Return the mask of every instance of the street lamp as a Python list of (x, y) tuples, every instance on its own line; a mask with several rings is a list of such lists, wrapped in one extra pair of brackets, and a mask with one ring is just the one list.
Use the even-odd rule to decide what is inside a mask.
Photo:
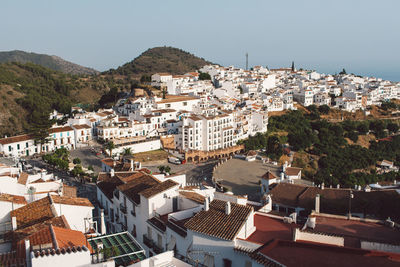
[(350, 220), (351, 216), (351, 199), (354, 198), (354, 195), (351, 189), (350, 188), (349, 195), (349, 208), (348, 217)]

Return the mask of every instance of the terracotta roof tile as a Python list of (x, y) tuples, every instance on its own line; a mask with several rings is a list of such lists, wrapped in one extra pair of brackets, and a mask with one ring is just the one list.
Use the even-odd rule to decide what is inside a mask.
[(60, 132), (73, 131), (73, 130), (74, 129), (69, 126), (63, 126), (65, 127), (61, 127), (53, 128), (49, 129), (49, 133), (56, 133)]
[(22, 204), (26, 205), (27, 203), (26, 198), (22, 196), (13, 195), (4, 193), (0, 193), (0, 201), (3, 201), (10, 202), (18, 204)]
[(198, 203), (203, 204), (205, 200), (205, 197), (202, 195), (195, 192), (187, 191), (180, 191), (179, 194), (184, 197), (190, 200), (194, 201)]
[(33, 137), (31, 135), (25, 134), (26, 135), (22, 135), (10, 137), (0, 139), (0, 144), (4, 145), (13, 143), (26, 141), (31, 140), (33, 140)]
[(142, 191), (140, 194), (145, 197), (148, 198), (152, 197), (169, 189), (175, 186), (179, 185), (180, 184), (172, 180), (166, 180), (166, 181), (148, 188)]
[(228, 216), (225, 212), (225, 206), (227, 202), (219, 200), (213, 200), (210, 204), (208, 211), (201, 211), (195, 215), (195, 216), (185, 223), (185, 227), (190, 230), (215, 237), (227, 240), (233, 240), (238, 233), (241, 228), (245, 223), (248, 217), (253, 212), (253, 208), (248, 206), (240, 205), (235, 203), (231, 203), (231, 212)]
[(17, 183), (24, 185), (26, 185), (28, 178), (29, 175), (27, 173), (23, 172), (22, 172), (19, 177), (17, 181)]
[(50, 197), (46, 197), (39, 200), (30, 203), (24, 206), (14, 210), (10, 212), (11, 217), (16, 217), (17, 223), (17, 229), (19, 229), (33, 225), (50, 219), (55, 217), (55, 212), (53, 212), (49, 198)]
[(53, 198), (54, 203), (68, 205), (83, 206), (94, 207), (92, 203), (87, 198), (73, 197), (64, 196), (52, 195), (52, 200)]
[(268, 180), (275, 179), (277, 178), (272, 172), (268, 171), (262, 176), (263, 179)]

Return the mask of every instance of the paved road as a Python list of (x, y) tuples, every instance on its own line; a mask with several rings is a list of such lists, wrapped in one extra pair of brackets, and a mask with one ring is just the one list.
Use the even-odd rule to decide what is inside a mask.
[[(82, 166), (86, 168), (90, 166), (90, 165), (94, 167), (94, 172), (97, 173), (101, 171), (101, 161), (104, 157), (104, 155), (103, 154), (97, 155), (95, 153), (92, 149), (94, 148), (90, 147), (82, 147), (84, 148), (80, 148), (73, 150), (70, 151), (70, 156), (71, 160), (75, 158), (80, 158)], [(99, 148), (96, 148), (96, 151), (99, 151)]]
[(241, 159), (234, 159), (229, 160), (220, 166), (219, 166), (214, 174), (214, 176), (217, 180), (221, 181), (222, 185), (230, 189), (234, 194), (243, 195), (248, 195), (249, 200), (258, 200), (260, 192), (259, 181), (264, 174), (268, 171), (270, 171), (279, 177), (280, 171), (280, 167), (275, 165), (269, 164), (263, 164), (262, 161), (258, 160), (251, 162), (246, 161)]

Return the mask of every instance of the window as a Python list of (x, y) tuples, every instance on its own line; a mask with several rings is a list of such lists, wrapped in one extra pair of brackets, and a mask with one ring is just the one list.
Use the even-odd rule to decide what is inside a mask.
[(183, 106), (187, 106), (187, 102), (183, 102)]
[(226, 267), (231, 267), (232, 265), (232, 261), (228, 259), (223, 259), (223, 266)]
[[(136, 234), (136, 225), (133, 225), (133, 228), (132, 233), (133, 237), (134, 237), (138, 236)], [(251, 266), (250, 265), (250, 267), (251, 267)]]
[(21, 149), (20, 148), (20, 144), (17, 144), (17, 150)]
[(26, 148), (28, 148), (28, 142), (26, 142)]
[(12, 150), (12, 147), (10, 146), (8, 146), (9, 152), (13, 151)]
[(162, 245), (162, 237), (159, 233), (157, 236), (157, 243), (158, 247), (160, 247), (161, 249)]

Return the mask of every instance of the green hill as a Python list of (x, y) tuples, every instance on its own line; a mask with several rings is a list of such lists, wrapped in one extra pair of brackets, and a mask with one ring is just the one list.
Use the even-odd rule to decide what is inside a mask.
[(27, 132), (34, 119), (32, 116), (34, 112), (44, 112), (48, 114), (54, 110), (64, 113), (69, 113), (71, 109), (71, 105), (79, 103), (95, 106), (102, 95), (114, 88), (127, 90), (131, 87), (124, 80), (120, 81), (113, 80), (113, 77), (104, 77), (99, 75), (91, 76), (82, 76), (67, 74), (49, 69), (32, 63), (21, 64), (23, 63), (11, 62), (13, 63), (0, 63), (0, 137), (6, 135), (13, 135)]
[(13, 62), (26, 63), (30, 62), (47, 68), (65, 73), (74, 74), (80, 74), (91, 75), (99, 73), (96, 70), (78, 65), (67, 61), (59, 57), (42, 54), (23, 52), (25, 51), (13, 50), (15, 51), (0, 52), (0, 63), (9, 62)]
[(145, 74), (147, 75), (159, 72), (167, 72), (173, 74), (182, 74), (196, 70), (208, 64), (212, 64), (212, 63), (180, 49), (171, 47), (156, 47), (147, 50), (132, 61), (125, 64), (116, 69), (112, 69), (106, 72), (108, 74), (131, 75), (141, 75)]

